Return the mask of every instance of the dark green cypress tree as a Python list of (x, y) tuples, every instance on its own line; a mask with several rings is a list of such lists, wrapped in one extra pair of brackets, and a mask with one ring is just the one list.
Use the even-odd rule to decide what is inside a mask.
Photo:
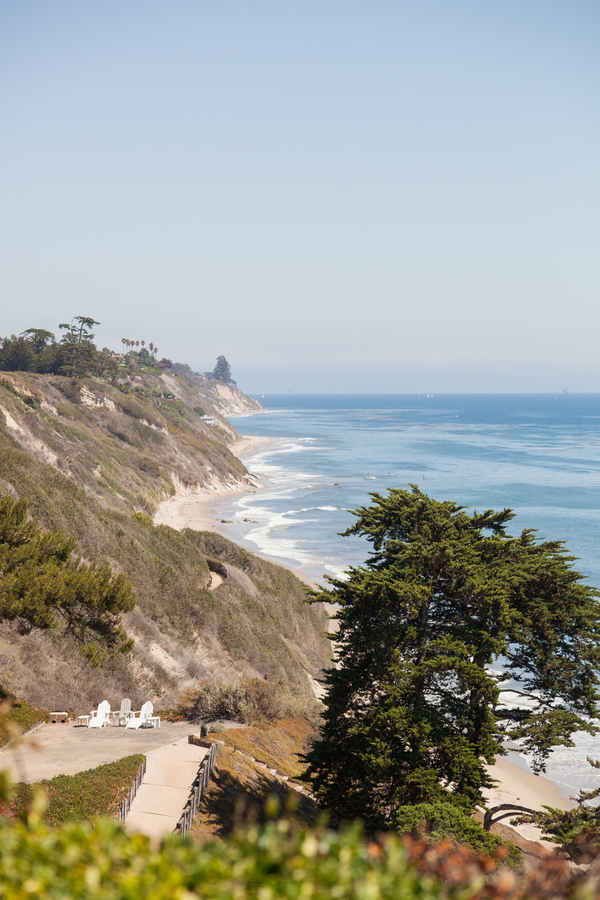
[[(391, 825), (399, 806), (444, 800), (468, 810), (484, 801), (480, 790), (491, 783), (484, 764), (493, 762), (507, 736), (523, 738), (539, 772), (553, 746), (570, 744), (574, 730), (596, 731), (588, 719), (596, 714), (600, 631), (600, 608), (595, 590), (583, 584), (561, 542), (537, 543), (529, 530), (514, 538), (504, 529), (514, 514), (509, 510), (470, 514), (454, 503), (434, 501), (414, 486), (411, 491), (391, 490), (387, 496), (373, 494), (373, 505), (356, 510), (357, 521), (346, 533), (366, 536), (375, 550), (364, 566), (350, 569), (347, 581), (333, 580), (331, 589), (317, 594), (314, 599), (339, 604), (336, 665), (327, 674), (323, 733), (308, 755), (308, 773), (319, 800), (340, 818), (363, 818), (372, 828)], [(489, 667), (502, 656), (505, 673), (519, 682), (520, 707), (503, 705), (507, 683)]]

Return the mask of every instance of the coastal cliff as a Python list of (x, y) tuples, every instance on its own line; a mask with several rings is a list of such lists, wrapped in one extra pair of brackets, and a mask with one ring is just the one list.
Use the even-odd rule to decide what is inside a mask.
[(213, 409), (222, 416), (241, 415), (262, 411), (266, 408), (257, 400), (240, 391), (234, 383), (225, 383), (207, 375), (202, 375), (193, 372), (189, 366), (182, 364), (174, 364), (171, 371), (187, 382), (206, 399)]
[(199, 387), (176, 373), (138, 373), (117, 384), (89, 376), (76, 381), (59, 376), (6, 372), (0, 376), (0, 491), (27, 501), (29, 513), (43, 526), (75, 537), (80, 556), (128, 577), (138, 603), (122, 620), (134, 643), (134, 652), (93, 669), (72, 638), (59, 632), (38, 630), (22, 636), (14, 623), (4, 623), (0, 640), (0, 684), (44, 708), (88, 709), (105, 696), (130, 696), (135, 703), (151, 698), (156, 705), (171, 706), (184, 688), (202, 677), (230, 681), (256, 676), (282, 682), (290, 695), (307, 698), (313, 695), (312, 684), (328, 661), (329, 645), (324, 635), (326, 617), (322, 608), (305, 604), (303, 584), (284, 568), (259, 559), (219, 536), (186, 529), (180, 532), (151, 521), (158, 504), (180, 491), (199, 491), (213, 488), (254, 489), (257, 483), (227, 446), (239, 437), (223, 414), (261, 406), (232, 387), (208, 381)]

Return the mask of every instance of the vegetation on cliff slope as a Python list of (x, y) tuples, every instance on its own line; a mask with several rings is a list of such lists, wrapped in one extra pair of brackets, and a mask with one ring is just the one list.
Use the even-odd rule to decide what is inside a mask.
[[(153, 525), (150, 515), (158, 502), (176, 492), (214, 484), (241, 484), (248, 478), (245, 469), (224, 444), (235, 432), (207, 426), (195, 408), (207, 403), (191, 384), (173, 375), (149, 372), (136, 376), (129, 393), (96, 378), (73, 379), (27, 372), (0, 377), (0, 491), (26, 502), (30, 515), (44, 527), (75, 539), (77, 551), (89, 565), (109, 566), (114, 575), (124, 575), (130, 583), (138, 605), (123, 616), (123, 625), (136, 644), (131, 658), (109, 660), (96, 670), (75, 654), (69, 638), (37, 630), (23, 638), (15, 625), (6, 624), (0, 637), (0, 677), (5, 685), (32, 703), (45, 708), (89, 709), (106, 697), (115, 702), (124, 695), (139, 703), (149, 698), (161, 706), (173, 705), (185, 686), (203, 678), (242, 679), (256, 676), (285, 681), (292, 693), (311, 694), (308, 674), (317, 678), (328, 658), (324, 612), (305, 605), (303, 585), (287, 570), (252, 556), (218, 535)], [(216, 591), (207, 590), (211, 569), (225, 572), (226, 578)]]
[(114, 577), (108, 566), (87, 565), (74, 554), (75, 539), (56, 532), (43, 531), (34, 521), (28, 521), (26, 503), (7, 496), (0, 498), (0, 620), (15, 622), (21, 634), (28, 634), (34, 629), (60, 629), (78, 642), (81, 650), (96, 666), (109, 652), (128, 652), (132, 645), (120, 623), (120, 614), (133, 608), (135, 603), (130, 585), (122, 574)]
[(13, 373), (0, 378), (0, 430), (14, 438), (19, 447), (41, 462), (49, 463), (107, 507), (124, 511), (153, 513), (160, 501), (176, 492), (219, 484), (249, 485), (244, 465), (230, 453), (225, 442), (236, 435), (227, 424), (210, 427), (196, 410), (204, 400), (192, 386), (174, 376), (149, 373), (134, 376), (133, 389), (126, 393), (116, 385), (91, 377), (82, 378), (75, 382), (68, 378), (26, 373), (17, 376)]

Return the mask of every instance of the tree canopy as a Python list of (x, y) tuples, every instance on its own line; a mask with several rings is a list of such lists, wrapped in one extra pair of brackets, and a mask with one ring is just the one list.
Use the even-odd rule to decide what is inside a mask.
[(26, 503), (7, 496), (0, 498), (0, 620), (16, 621), (22, 634), (36, 628), (47, 629), (61, 627), (78, 641), (83, 652), (95, 663), (103, 658), (107, 651), (120, 652), (129, 650), (132, 643), (119, 623), (120, 614), (133, 608), (135, 601), (130, 585), (124, 575), (113, 576), (108, 565), (100, 567), (85, 564), (73, 553), (76, 541), (58, 532), (43, 531), (36, 522), (27, 519)]
[(514, 514), (509, 510), (468, 513), (463, 506), (434, 500), (414, 486), (410, 491), (392, 489), (387, 496), (372, 493), (373, 505), (356, 510), (357, 521), (345, 533), (365, 536), (375, 550), (364, 566), (349, 569), (347, 580), (331, 580), (331, 588), (314, 595), (315, 600), (339, 603), (336, 666), (327, 673), (323, 735), (308, 755), (308, 774), (319, 799), (341, 818), (360, 817), (375, 828), (392, 824), (401, 805), (445, 801), (469, 809), (483, 801), (481, 790), (492, 783), (485, 764), (493, 762), (506, 738), (520, 739), (536, 771), (542, 771), (551, 749), (560, 744), (571, 747), (574, 730), (597, 731), (590, 720), (597, 714), (600, 624), (598, 592), (583, 583), (561, 541), (538, 542), (530, 529), (513, 538), (505, 530)]
[(211, 373), (205, 373), (212, 376), (216, 380), (229, 385), (236, 385), (236, 382), (232, 379), (230, 366), (225, 356), (221, 355), (217, 359), (216, 365)]
[(94, 334), (89, 330), (99, 322), (90, 317), (76, 315), (71, 323), (63, 323), (58, 327), (65, 332), (58, 343), (54, 334), (44, 329), (28, 328), (19, 335), (13, 335), (0, 339), (0, 371), (26, 371), (66, 375), (77, 378), (90, 374), (115, 380), (119, 373), (119, 366), (112, 353), (106, 347), (99, 351), (93, 342)]

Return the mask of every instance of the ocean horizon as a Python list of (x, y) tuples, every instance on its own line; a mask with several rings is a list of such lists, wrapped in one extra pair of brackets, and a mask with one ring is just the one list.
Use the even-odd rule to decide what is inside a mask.
[[(563, 392), (543, 394), (255, 394), (267, 411), (229, 418), (238, 433), (272, 439), (243, 460), (249, 471), (261, 478), (264, 488), (217, 504), (218, 515), (233, 522), (219, 527), (226, 536), (262, 556), (298, 569), (322, 584), (325, 576), (342, 577), (349, 567), (363, 564), (371, 548), (363, 538), (339, 536), (355, 521), (350, 511), (371, 502), (370, 494), (415, 484), (428, 495), (440, 500), (451, 500), (471, 510), (510, 508), (517, 514), (507, 529), (516, 535), (526, 528), (536, 529), (538, 539), (566, 541), (566, 550), (576, 558), (574, 565), (594, 587), (600, 586), (600, 562), (597, 552), (600, 517), (600, 395)], [(600, 741), (582, 733), (575, 748), (555, 750), (546, 774), (567, 795), (600, 786), (600, 776), (587, 764), (587, 756), (600, 757)]]
[[(600, 585), (600, 564), (596, 551), (596, 530), (600, 524), (600, 394), (308, 394), (255, 395), (268, 411), (230, 418), (239, 433), (272, 438), (273, 442), (244, 460), (249, 470), (258, 475), (266, 486), (259, 493), (218, 504), (225, 517), (235, 520), (235, 538), (258, 552), (298, 568), (320, 581), (324, 575), (341, 575), (349, 566), (362, 562), (368, 547), (359, 539), (340, 539), (337, 533), (352, 524), (351, 510), (370, 502), (369, 493), (416, 484), (435, 499), (452, 500), (473, 510), (512, 508), (517, 514), (510, 526), (515, 534), (525, 528), (537, 529), (540, 538), (563, 540), (580, 562), (579, 569), (595, 585)], [(242, 522), (244, 518), (258, 519), (259, 529)]]

